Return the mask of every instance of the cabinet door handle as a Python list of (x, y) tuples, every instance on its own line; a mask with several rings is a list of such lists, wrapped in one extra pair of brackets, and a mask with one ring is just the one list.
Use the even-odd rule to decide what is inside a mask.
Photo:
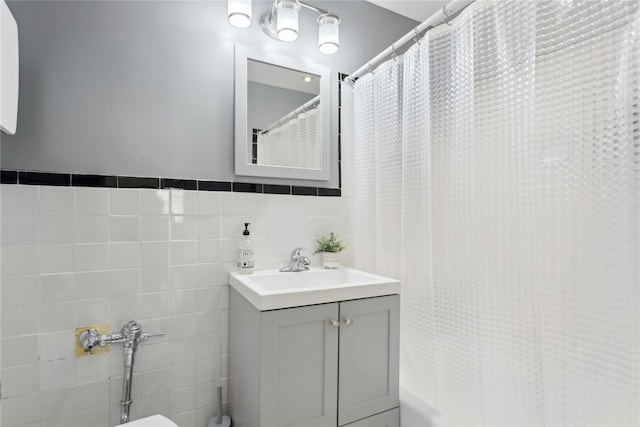
[(347, 316), (345, 316), (343, 320), (344, 322), (347, 326), (351, 326), (353, 323), (353, 319)]
[(338, 328), (340, 326), (340, 322), (337, 320), (331, 319), (329, 322), (330, 325), (334, 328)]

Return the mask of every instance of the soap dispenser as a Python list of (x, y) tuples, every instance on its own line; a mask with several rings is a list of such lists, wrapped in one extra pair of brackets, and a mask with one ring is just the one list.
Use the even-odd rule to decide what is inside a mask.
[(240, 243), (238, 254), (238, 271), (242, 274), (249, 274), (253, 272), (254, 268), (254, 250), (253, 245), (250, 238), (250, 233), (248, 229), (249, 223), (244, 223), (245, 229), (243, 232), (243, 237)]

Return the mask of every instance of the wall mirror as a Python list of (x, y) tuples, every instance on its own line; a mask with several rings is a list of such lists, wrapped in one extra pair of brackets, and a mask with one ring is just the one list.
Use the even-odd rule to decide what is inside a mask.
[(330, 69), (325, 67), (236, 44), (235, 58), (235, 175), (312, 180), (330, 180)]

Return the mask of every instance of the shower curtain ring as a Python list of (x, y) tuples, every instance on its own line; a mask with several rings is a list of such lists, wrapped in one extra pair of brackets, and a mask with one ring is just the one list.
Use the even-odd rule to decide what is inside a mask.
[(449, 26), (451, 26), (451, 23), (449, 22), (451, 17), (446, 11), (446, 5), (444, 5), (442, 9), (443, 15), (444, 13), (445, 19), (442, 21)]
[(419, 45), (421, 44), (419, 37), (418, 27), (414, 27), (415, 38), (414, 36), (413, 41)]
[(369, 73), (373, 73), (372, 67), (371, 65), (371, 61), (370, 61), (367, 63), (368, 67)]
[(395, 51), (394, 43), (393, 45), (392, 43), (391, 48), (392, 52), (391, 56), (394, 61), (398, 60), (397, 59)]

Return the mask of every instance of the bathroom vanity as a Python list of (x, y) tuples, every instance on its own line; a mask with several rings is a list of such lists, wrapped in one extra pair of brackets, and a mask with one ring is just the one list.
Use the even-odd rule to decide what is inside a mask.
[(350, 269), (328, 270), (318, 269), (300, 273), (258, 272), (250, 276), (231, 274), (229, 358), (230, 414), (235, 426), (314, 426), (385, 427), (399, 426), (398, 368), (399, 360), (399, 281)]

